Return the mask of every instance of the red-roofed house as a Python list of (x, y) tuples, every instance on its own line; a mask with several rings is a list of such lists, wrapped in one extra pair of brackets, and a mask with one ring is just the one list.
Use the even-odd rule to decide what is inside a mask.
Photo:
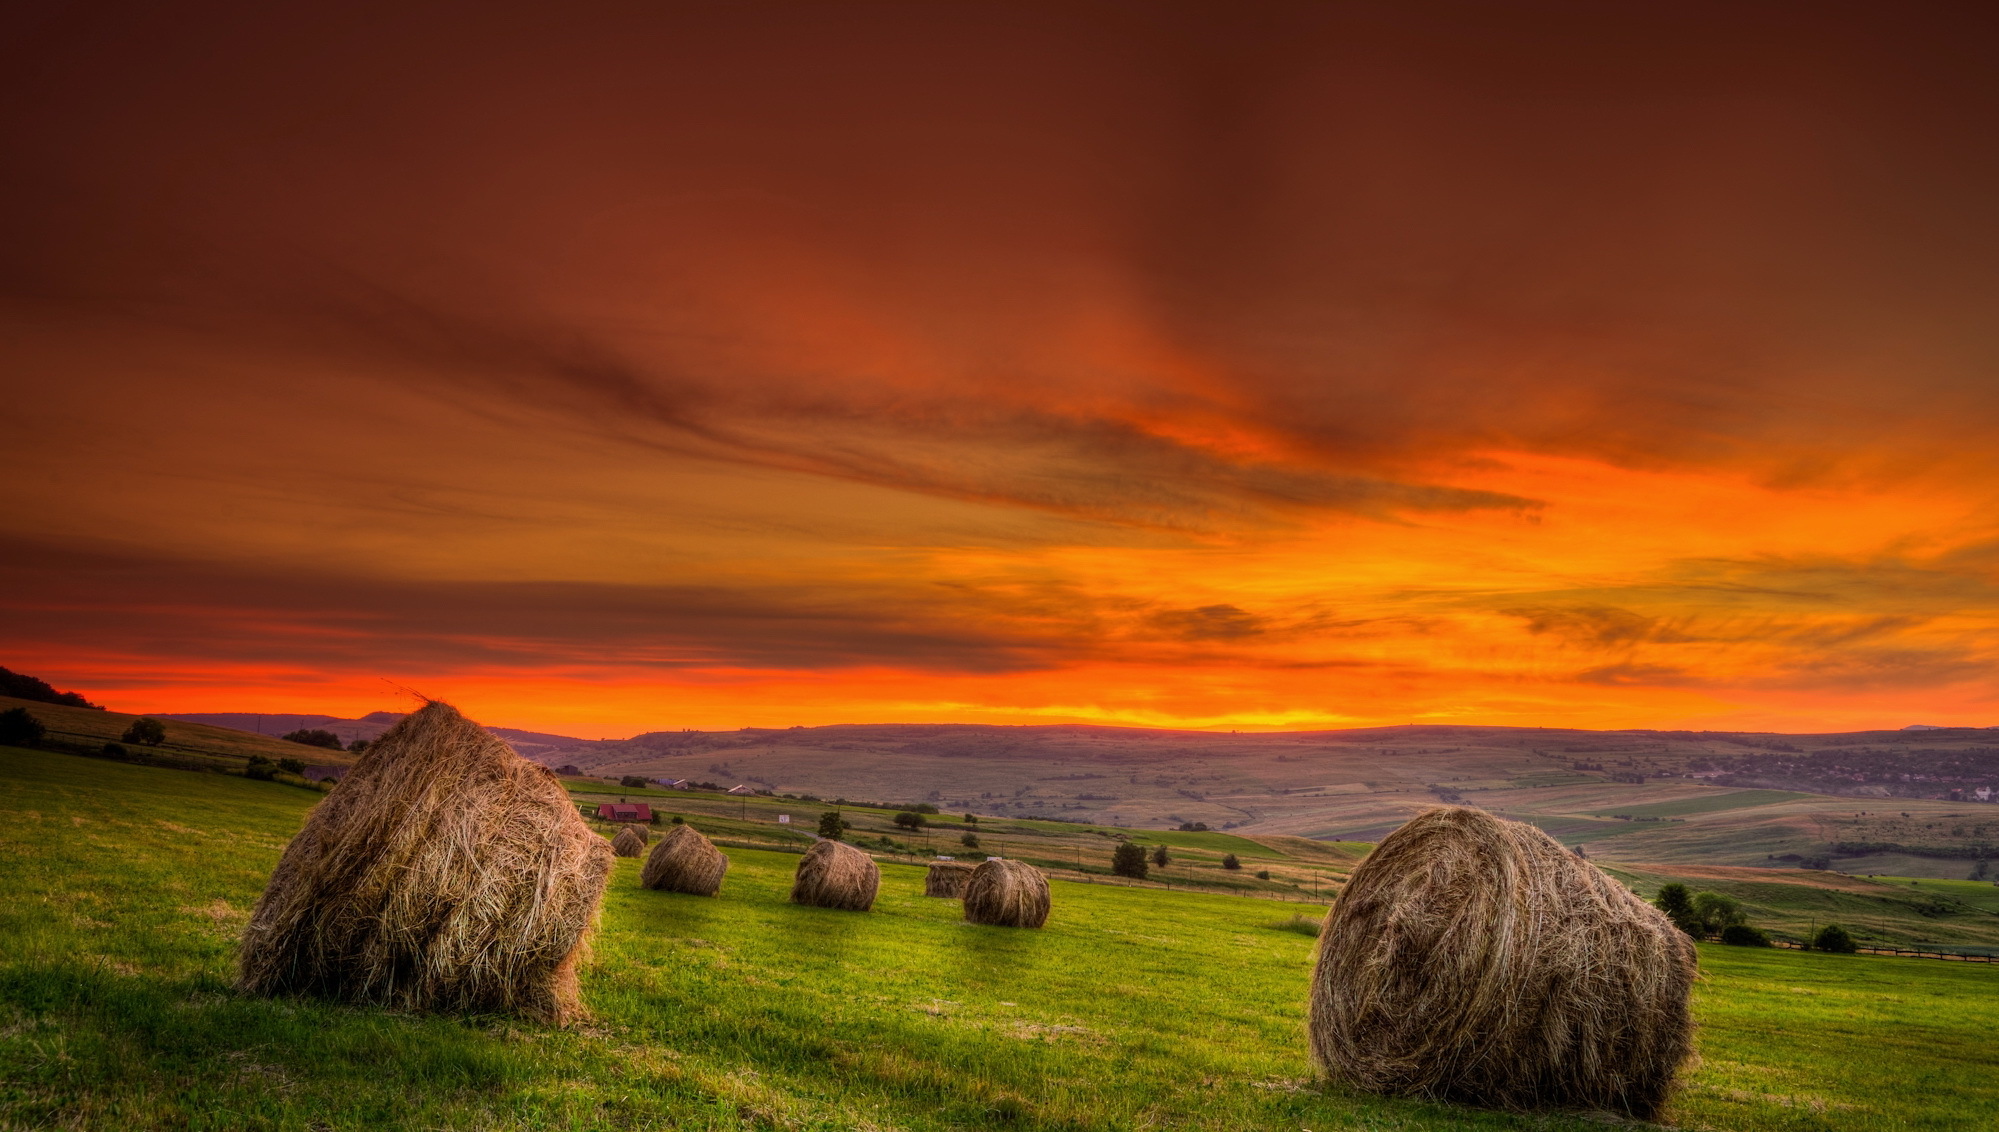
[(603, 803), (598, 806), (597, 815), (602, 820), (621, 822), (650, 822), (653, 816), (648, 804), (640, 803)]

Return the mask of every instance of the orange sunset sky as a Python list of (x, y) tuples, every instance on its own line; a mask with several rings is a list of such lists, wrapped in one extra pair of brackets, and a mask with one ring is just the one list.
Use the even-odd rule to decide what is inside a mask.
[(596, 737), (665, 728), (934, 721), (1285, 729), (1419, 722), (1801, 730), (1999, 722), (1999, 83), (1979, 6), (1795, 4), (618, 4), (66, 5), (33, 0), (0, 17), (0, 473), (0, 662), (125, 711), (367, 712), (437, 695), (485, 722)]

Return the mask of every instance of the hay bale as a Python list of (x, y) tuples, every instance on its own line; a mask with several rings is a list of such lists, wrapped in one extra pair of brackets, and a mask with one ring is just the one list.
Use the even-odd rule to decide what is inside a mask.
[(615, 856), (628, 858), (641, 856), (647, 843), (645, 834), (635, 826), (626, 825), (610, 841)]
[(681, 824), (672, 827), (652, 849), (642, 869), (640, 880), (642, 886), (650, 889), (704, 896), (716, 896), (730, 864), (730, 860), (703, 835), (689, 825)]
[(1051, 905), (1049, 882), (1041, 871), (1022, 861), (999, 859), (978, 864), (967, 880), (963, 894), (964, 918), (967, 922), (994, 926), (1040, 928), (1046, 923)]
[(797, 868), (790, 898), (792, 902), (809, 906), (866, 912), (871, 908), (879, 886), (879, 869), (870, 856), (860, 849), (836, 840), (826, 839), (818, 842), (804, 854)]
[(575, 965), (596, 915), (612, 862), (612, 848), (588, 827), (553, 773), (524, 759), (445, 703), (430, 702), (379, 738), (313, 812), (287, 848), (250, 917), (239, 957), (239, 988), (257, 994), (303, 994), (416, 1010), (518, 1013), (554, 1023), (580, 1014)]
[(1691, 1048), (1690, 987), (1696, 973), (1695, 948), (1662, 914), (1538, 829), (1464, 807), (1427, 810), (1390, 835), (1354, 872), (1326, 921), (1313, 978), (1308, 1027), (1313, 1059), (1328, 1076), (1366, 1090), (1513, 1110), (1566, 1109), (1607, 1111), (1649, 1121), (1659, 1113)]
[(973, 869), (972, 865), (956, 862), (935, 862), (929, 866), (925, 881), (925, 897), (957, 898), (962, 895), (966, 882)]

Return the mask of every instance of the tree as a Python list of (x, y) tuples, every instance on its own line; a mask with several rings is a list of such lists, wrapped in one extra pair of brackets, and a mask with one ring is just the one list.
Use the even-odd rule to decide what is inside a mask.
[(962, 845), (969, 849), (974, 849), (978, 848), (980, 843), (978, 836), (974, 833), (968, 831), (963, 834), (960, 839)]
[(631, 788), (642, 788), (648, 785), (648, 781), (644, 776), (627, 775), (620, 778), (620, 787)]
[(273, 780), (278, 768), (276, 764), (267, 758), (257, 755), (251, 755), (248, 760), (248, 764), (244, 772), (245, 777), (257, 780), (268, 781)]
[(1151, 862), (1155, 867), (1165, 868), (1172, 862), (1166, 845), (1162, 844), (1155, 847), (1151, 855)]
[[(370, 741), (366, 739), (358, 738), (347, 744), (347, 750), (351, 753), (359, 753), (364, 751), (370, 746)], [(574, 773), (573, 769), (569, 772)]]
[(343, 743), (334, 733), (321, 729), (298, 729), (282, 735), (281, 740), (337, 751), (343, 749)]
[(968, 812), (963, 815), (963, 820), (965, 824), (975, 825), (979, 822), (977, 816)]
[(1724, 944), (1766, 948), (1773, 945), (1766, 933), (1745, 923), (1729, 924), (1721, 930), (1720, 941)]
[(838, 811), (829, 811), (821, 814), (818, 823), (818, 835), (823, 838), (831, 840), (841, 840), (846, 829), (851, 828), (850, 824), (845, 822)]
[(1222, 861), (1222, 866), (1225, 870), (1234, 871), (1239, 871), (1242, 866), (1237, 856), (1231, 853), (1225, 855)]
[(1817, 931), (1810, 942), (1811, 948), (1832, 953), (1853, 954), (1857, 952), (1857, 943), (1848, 932), (1837, 924), (1829, 924)]
[(1143, 848), (1132, 842), (1123, 842), (1118, 845), (1113, 854), (1112, 861), (1112, 872), (1116, 875), (1140, 879), (1144, 879), (1148, 874), (1146, 855)]
[(137, 743), (149, 746), (159, 746), (165, 739), (164, 725), (158, 720), (147, 717), (143, 717), (134, 721), (123, 734), (121, 741), (128, 743)]
[(32, 746), (38, 744), (45, 736), (46, 728), (39, 720), (24, 708), (16, 707), (0, 713), (0, 745), (21, 746)]
[(1672, 882), (1663, 886), (1652, 902), (1675, 926), (1690, 936), (1697, 936), (1699, 932), (1693, 909), (1691, 892), (1684, 883)]
[(1255, 873), (1256, 879), (1267, 881), (1271, 879), (1271, 873), (1267, 870), (1260, 870)]
[(1746, 917), (1737, 901), (1723, 894), (1704, 890), (1693, 895), (1691, 902), (1691, 908), (1698, 938), (1717, 935), (1728, 927), (1746, 923)]
[(301, 760), (293, 758), (282, 758), (276, 761), (279, 770), (296, 775), (303, 775), (306, 769), (305, 765)]
[(924, 816), (918, 812), (906, 810), (895, 814), (893, 821), (897, 826), (911, 830), (918, 830), (924, 828), (926, 824)]

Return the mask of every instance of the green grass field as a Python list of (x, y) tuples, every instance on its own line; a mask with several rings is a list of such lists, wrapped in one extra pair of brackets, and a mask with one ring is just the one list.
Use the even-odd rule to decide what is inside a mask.
[[(963, 925), (954, 902), (921, 898), (918, 867), (887, 862), (876, 912), (856, 914), (798, 908), (783, 901), (795, 855), (738, 850), (721, 898), (702, 900), (639, 890), (634, 859), (619, 861), (583, 987), (596, 1020), (564, 1032), (499, 1018), (433, 1018), (316, 1003), (239, 998), (229, 988), (234, 939), (279, 852), (316, 796), (279, 784), (0, 749), (0, 1129), (762, 1128), (779, 1129), (1599, 1129), (1583, 1118), (1519, 1117), (1355, 1095), (1311, 1083), (1300, 1027), (1313, 940), (1279, 925), (1299, 907), (1264, 900), (1057, 882), (1051, 926), (1032, 933)], [(1999, 1013), (1999, 969), (1913, 960), (1702, 947), (1701, 1062), (1670, 1116), (1680, 1126), (1738, 1130), (1959, 1130), (1999, 1125), (1989, 1028)]]

